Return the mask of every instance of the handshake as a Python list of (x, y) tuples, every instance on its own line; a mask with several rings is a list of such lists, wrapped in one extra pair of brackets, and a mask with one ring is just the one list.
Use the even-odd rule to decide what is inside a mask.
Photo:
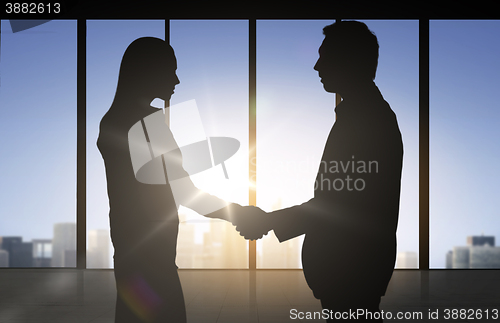
[(237, 204), (229, 204), (229, 215), (227, 220), (231, 222), (235, 226), (237, 231), (247, 240), (256, 240), (261, 238), (269, 232), (272, 228), (272, 216), (257, 207), (251, 206), (241, 206)]

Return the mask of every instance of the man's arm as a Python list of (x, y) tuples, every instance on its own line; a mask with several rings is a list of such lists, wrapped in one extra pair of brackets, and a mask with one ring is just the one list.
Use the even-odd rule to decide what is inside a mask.
[(307, 203), (276, 211), (269, 214), (269, 223), (279, 241), (283, 242), (301, 235), (307, 233), (308, 230), (307, 219), (308, 210)]
[(303, 204), (280, 210), (268, 214), (270, 227), (274, 230), (276, 236), (280, 242), (283, 242), (301, 235), (315, 231), (318, 226), (324, 225), (334, 221), (340, 221), (338, 215), (340, 211), (338, 210), (333, 210), (331, 206), (327, 208), (321, 206), (317, 198), (313, 198)]

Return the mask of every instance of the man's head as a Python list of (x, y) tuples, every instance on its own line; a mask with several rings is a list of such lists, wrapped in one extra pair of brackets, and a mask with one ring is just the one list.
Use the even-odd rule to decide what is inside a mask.
[(376, 72), (378, 60), (378, 50), (379, 48), (376, 36), (372, 33), (364, 23), (353, 21), (341, 21), (325, 27), (323, 31), (325, 38), (319, 50), (319, 58), (314, 68), (318, 72), (325, 89), (327, 92), (338, 93), (338, 91), (342, 91), (342, 87), (355, 85), (357, 83), (369, 80), (374, 80)]

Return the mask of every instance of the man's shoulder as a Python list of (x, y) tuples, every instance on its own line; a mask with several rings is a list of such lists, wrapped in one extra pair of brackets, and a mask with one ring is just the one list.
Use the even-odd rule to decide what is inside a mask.
[(375, 125), (394, 126), (398, 126), (397, 118), (396, 114), (388, 102), (383, 99), (379, 99), (372, 103), (370, 107), (370, 117), (372, 117), (373, 123)]

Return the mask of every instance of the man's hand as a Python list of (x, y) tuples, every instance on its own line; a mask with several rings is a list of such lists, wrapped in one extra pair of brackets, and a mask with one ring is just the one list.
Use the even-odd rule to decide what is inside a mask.
[(272, 229), (270, 221), (270, 216), (265, 212), (258, 207), (250, 206), (240, 207), (233, 211), (231, 217), (231, 222), (236, 226), (236, 230), (247, 240), (254, 240), (262, 238), (262, 236), (268, 233)]

